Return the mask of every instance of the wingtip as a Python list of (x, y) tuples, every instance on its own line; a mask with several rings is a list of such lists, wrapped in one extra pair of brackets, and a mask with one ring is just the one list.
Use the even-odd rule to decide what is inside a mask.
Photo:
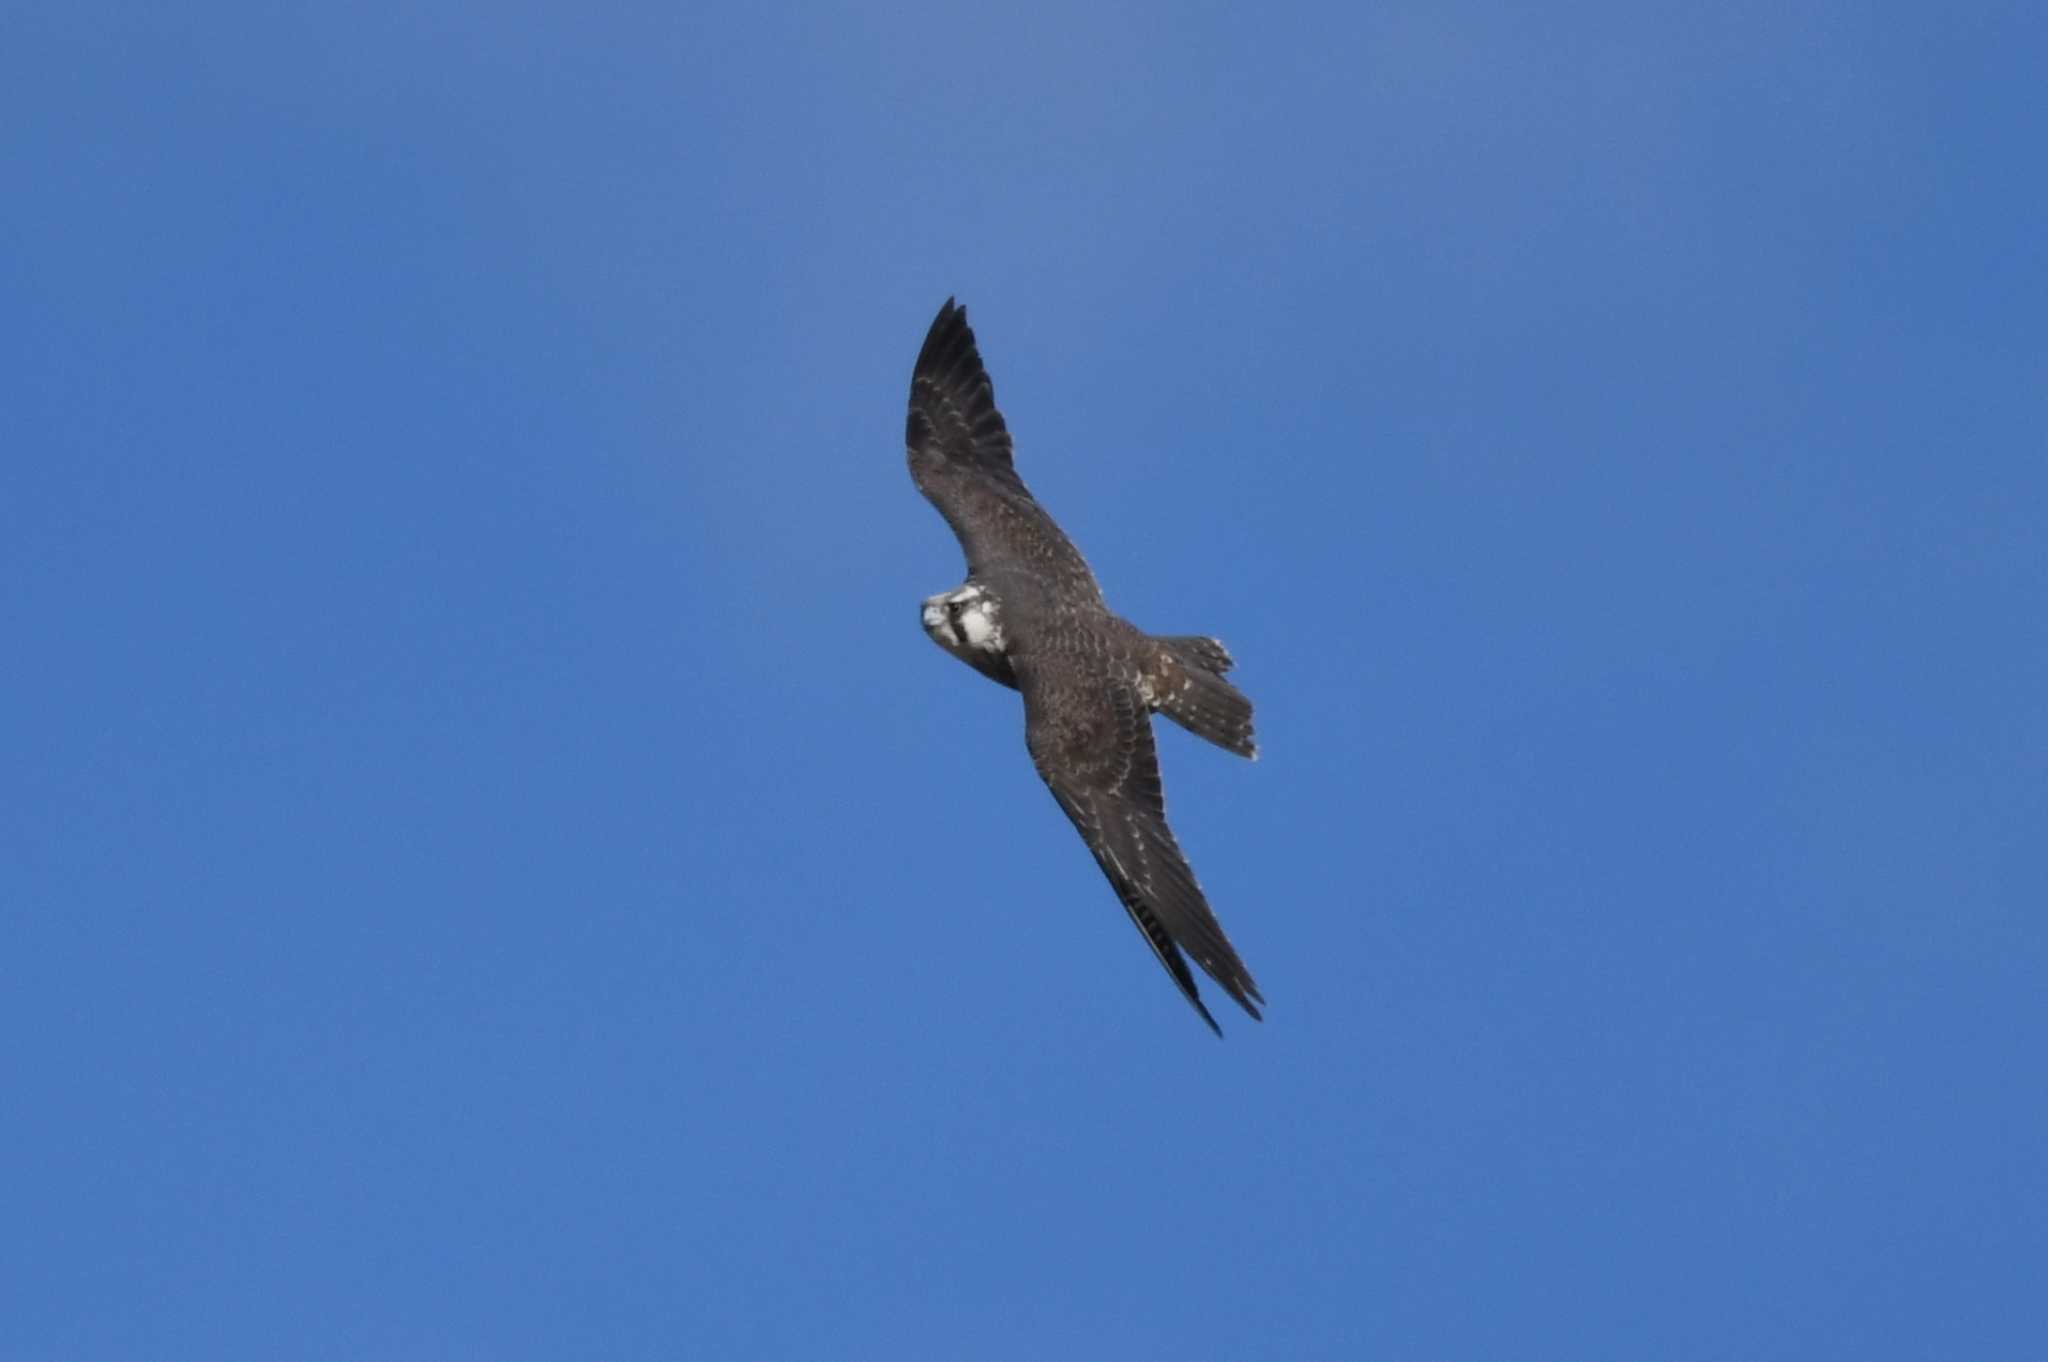
[(1268, 1005), (1254, 980), (1241, 966), (1229, 976), (1210, 971), (1212, 975), (1237, 1005), (1254, 1021), (1263, 1022), (1262, 1008)]
[(950, 295), (930, 324), (918, 361), (917, 372), (931, 374), (942, 359), (953, 361), (971, 354), (976, 373), (982, 373), (976, 342), (967, 317), (967, 309)]

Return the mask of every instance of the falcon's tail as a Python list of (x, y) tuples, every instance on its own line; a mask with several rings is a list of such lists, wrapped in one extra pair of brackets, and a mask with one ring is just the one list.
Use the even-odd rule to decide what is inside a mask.
[(1169, 686), (1156, 702), (1157, 710), (1192, 733), (1241, 756), (1256, 759), (1257, 751), (1253, 731), (1253, 702), (1222, 677), (1234, 661), (1218, 639), (1200, 636), (1159, 636), (1155, 641), (1169, 649), (1184, 674), (1184, 685)]

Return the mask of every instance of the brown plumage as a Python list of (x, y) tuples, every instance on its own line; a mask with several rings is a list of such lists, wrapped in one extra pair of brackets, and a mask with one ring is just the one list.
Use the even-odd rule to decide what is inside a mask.
[(1263, 998), (1211, 910), (1166, 821), (1150, 714), (1156, 711), (1229, 751), (1255, 758), (1251, 702), (1222, 676), (1234, 663), (1220, 642), (1201, 636), (1151, 636), (1110, 611), (1083, 557), (1027, 490), (1014, 468), (1012, 442), (963, 309), (949, 299), (930, 328), (914, 369), (905, 435), (911, 477), (953, 529), (967, 555), (968, 581), (923, 603), (925, 631), (949, 653), (1024, 696), (1027, 746), (1040, 776), (1075, 826), (1158, 959), (1211, 1029), (1221, 1031), (1202, 1001), (1183, 951), (1256, 1020)]

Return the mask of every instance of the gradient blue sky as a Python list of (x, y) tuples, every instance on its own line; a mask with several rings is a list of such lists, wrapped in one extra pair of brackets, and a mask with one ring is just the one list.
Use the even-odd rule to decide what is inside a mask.
[[(972, 1358), (1837, 1359), (2045, 1357), (2048, 721), (2048, 207), (2041, 7), (1811, 4), (560, 7), (429, 2), (347, 6), (6, 6), (0, 54), (0, 601), (8, 646), (0, 671), (0, 1359)], [(951, 293), (969, 303), (1028, 477), (1139, 623), (1224, 636), (1260, 709), (1260, 764), (1161, 734), (1175, 824), (1272, 1007), (1211, 1038), (1163, 978), (1024, 757), (1017, 700), (940, 655), (916, 629), (916, 601), (959, 580), (958, 549), (903, 472), (901, 404), (922, 331)]]

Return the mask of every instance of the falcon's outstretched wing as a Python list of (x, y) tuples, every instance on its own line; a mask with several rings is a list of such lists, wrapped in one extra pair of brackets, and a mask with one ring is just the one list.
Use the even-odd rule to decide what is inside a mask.
[(1027, 719), (1027, 743), (1038, 771), (1091, 850), (1136, 925), (1186, 997), (1213, 1030), (1222, 1033), (1200, 997), (1181, 951), (1185, 951), (1256, 1021), (1263, 998), (1211, 910), (1166, 821), (1150, 715), (1135, 688), (1081, 664), (1080, 657), (1015, 658)]
[(906, 429), (907, 460), (914, 482), (945, 518), (960, 540), (973, 577), (1012, 566), (1082, 582), (1098, 600), (1100, 595), (1082, 557), (1036, 501), (1014, 470), (1011, 440), (962, 306), (949, 299), (933, 322), (919, 354), (912, 378)]

